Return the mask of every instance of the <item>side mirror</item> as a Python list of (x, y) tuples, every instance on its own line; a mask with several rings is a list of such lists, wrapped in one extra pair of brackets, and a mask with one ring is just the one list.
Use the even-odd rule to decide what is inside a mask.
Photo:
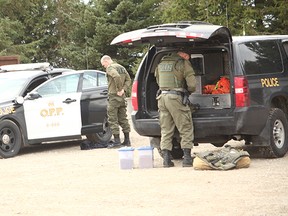
[(18, 104), (22, 105), (24, 102), (24, 98), (21, 96), (15, 98), (15, 103)]
[(41, 98), (41, 95), (39, 93), (35, 92), (31, 92), (30, 94), (29, 92), (27, 99), (32, 100), (36, 99)]

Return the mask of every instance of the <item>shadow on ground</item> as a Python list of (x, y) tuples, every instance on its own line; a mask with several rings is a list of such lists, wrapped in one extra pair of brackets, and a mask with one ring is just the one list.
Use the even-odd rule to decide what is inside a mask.
[(71, 141), (66, 141), (50, 143), (46, 143), (35, 145), (26, 146), (20, 150), (19, 154), (17, 155), (23, 155), (27, 154), (43, 152), (51, 150), (58, 150), (73, 147), (79, 146), (79, 151), (80, 149), (80, 143), (84, 140), (75, 140)]

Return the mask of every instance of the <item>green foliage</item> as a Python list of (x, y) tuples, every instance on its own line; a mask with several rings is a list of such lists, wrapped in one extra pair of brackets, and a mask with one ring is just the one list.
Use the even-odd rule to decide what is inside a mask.
[(0, 0), (0, 55), (19, 55), (21, 62), (36, 62), (47, 61), (58, 67), (68, 67), (76, 69), (83, 69), (87, 68), (104, 70), (99, 61), (104, 54), (110, 55), (113, 59), (126, 67), (129, 73), (133, 77), (142, 58), (148, 48), (147, 46), (130, 48), (109, 45), (114, 38), (121, 33), (138, 29), (157, 24), (181, 21), (203, 21), (228, 27), (233, 35), (280, 34), (287, 34), (288, 28), (287, 11), (287, 0), (185, 0), (90, 0), (88, 4), (84, 4), (81, 0)]
[(197, 11), (198, 6), (197, 1), (185, 0), (165, 0), (167, 1), (163, 1), (160, 7), (160, 9), (162, 12), (161, 19), (163, 23), (175, 22), (180, 21), (188, 21), (197, 20), (198, 18), (198, 9)]
[(94, 51), (94, 57), (87, 67), (94, 68), (101, 68), (100, 57), (106, 54), (111, 56), (115, 60), (126, 67), (131, 76), (136, 73), (134, 65), (138, 57), (138, 53), (142, 52), (142, 48), (128, 49), (124, 47), (112, 46), (110, 44), (114, 37), (124, 32), (146, 27), (153, 24), (159, 23), (157, 19), (154, 17), (154, 13), (160, 1), (156, 0), (138, 1), (140, 0), (109, 0), (105, 1), (95, 0), (93, 2), (95, 6), (91, 8), (95, 17), (94, 22), (95, 33), (91, 39), (89, 45)]

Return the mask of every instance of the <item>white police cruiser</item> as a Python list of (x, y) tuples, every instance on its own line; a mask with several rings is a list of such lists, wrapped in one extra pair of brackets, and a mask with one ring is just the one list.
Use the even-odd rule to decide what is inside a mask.
[(81, 139), (82, 135), (86, 135), (88, 139), (94, 142), (99, 141), (105, 142), (110, 140), (112, 134), (108, 126), (106, 115), (107, 97), (107, 82), (104, 71), (90, 70), (74, 71), (66, 69), (54, 69), (50, 67), (49, 63), (37, 63), (35, 64), (25, 64), (0, 66), (0, 157), (7, 158), (17, 155), (22, 147), (26, 145), (39, 144), (45, 142), (74, 139)]

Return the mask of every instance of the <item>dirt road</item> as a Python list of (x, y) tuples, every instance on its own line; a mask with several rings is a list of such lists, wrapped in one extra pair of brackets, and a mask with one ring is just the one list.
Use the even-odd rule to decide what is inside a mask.
[[(134, 170), (121, 170), (119, 166), (118, 151), (109, 149), (80, 150), (79, 143), (70, 142), (55, 144), (43, 145), (25, 149), (19, 156), (9, 159), (0, 159), (1, 184), (0, 203), (0, 214), (4, 216), (20, 215), (35, 216), (43, 215), (96, 216), (149, 216), (174, 216), (179, 215), (218, 216), (281, 216), (288, 215), (288, 155), (280, 159), (262, 159), (252, 158), (251, 167), (244, 169), (225, 171), (197, 171), (192, 168), (181, 168), (181, 161), (175, 161), (176, 167), (166, 169), (162, 167), (162, 161), (156, 149), (154, 151), (154, 168), (146, 169), (139, 169), (137, 151), (134, 152)], [(134, 147), (149, 145), (148, 138), (139, 136), (133, 131), (131, 135), (132, 143)], [(209, 144), (203, 144), (192, 151), (199, 151), (214, 147)]]

